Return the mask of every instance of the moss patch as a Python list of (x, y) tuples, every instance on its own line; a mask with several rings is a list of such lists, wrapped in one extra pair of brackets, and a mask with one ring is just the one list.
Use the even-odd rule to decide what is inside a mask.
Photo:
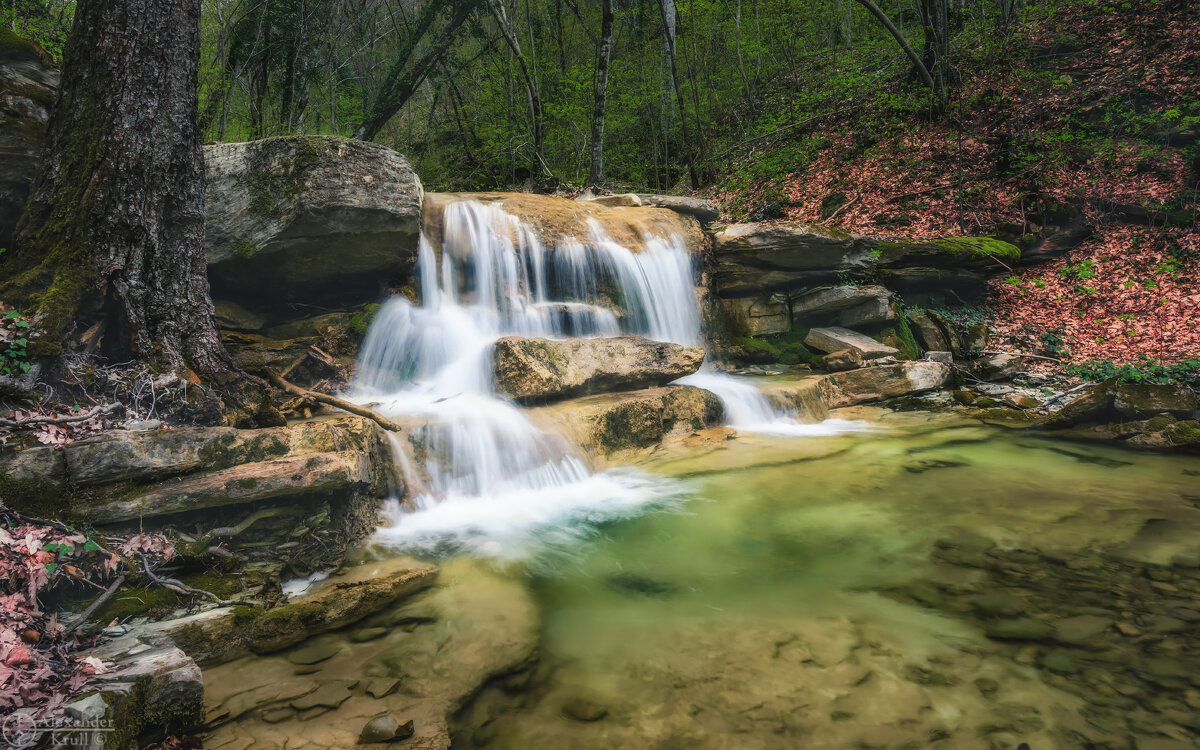
[(369, 326), (381, 307), (381, 304), (373, 303), (365, 306), (362, 311), (353, 314), (348, 323), (349, 329), (356, 335), (361, 337), (366, 335)]
[(887, 265), (912, 256), (927, 256), (932, 260), (940, 259), (950, 265), (983, 265), (995, 261), (1010, 265), (1020, 261), (1020, 249), (1011, 243), (990, 237), (960, 237), (928, 241), (890, 241), (880, 242), (877, 249), (880, 264)]

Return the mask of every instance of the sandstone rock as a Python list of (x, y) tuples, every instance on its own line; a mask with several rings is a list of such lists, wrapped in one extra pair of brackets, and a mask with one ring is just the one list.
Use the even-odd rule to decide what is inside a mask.
[(573, 399), (529, 410), (530, 416), (550, 429), (560, 432), (587, 454), (602, 458), (624, 450), (643, 449), (658, 444), (668, 435), (677, 432), (687, 433), (719, 424), (723, 413), (721, 402), (710, 392), (690, 386), (677, 385), (615, 394), (605, 394)]
[(899, 316), (899, 306), (883, 297), (878, 297), (843, 311), (836, 316), (835, 322), (844, 327), (873, 326), (896, 320)]
[[(204, 722), (204, 683), (201, 671), (195, 662), (180, 649), (170, 646), (149, 648), (133, 639), (123, 638), (105, 644), (94, 651), (94, 656), (117, 663), (122, 668), (94, 677), (106, 707), (106, 719), (115, 723), (113, 728), (123, 736), (137, 736), (141, 734), (181, 734), (197, 728)], [(76, 707), (79, 711), (88, 707)]]
[(20, 37), (8, 29), (0, 29), (0, 247), (11, 249), (15, 246), (16, 225), (24, 210), (34, 173), (41, 160), (42, 142), (59, 81), (59, 72), (53, 65), (50, 57), (35, 43)]
[(1046, 427), (1053, 429), (1074, 426), (1081, 423), (1103, 421), (1105, 416), (1110, 412), (1113, 403), (1116, 384), (1115, 380), (1109, 380), (1087, 388), (1070, 400), (1058, 411), (1048, 417), (1045, 423)]
[(957, 237), (934, 240), (894, 241), (881, 241), (876, 244), (878, 266), (885, 268), (898, 267), (965, 268), (993, 271), (1004, 270), (1019, 262), (1021, 254), (1019, 248), (1007, 242), (989, 237)]
[[(949, 351), (927, 351), (922, 359), (948, 365), (950, 365), (954, 363), (953, 354)], [(964, 401), (960, 399), (960, 403), (969, 403)]]
[[(245, 612), (229, 611), (165, 628), (157, 638), (167, 639), (205, 665), (221, 663), (249, 653), (272, 653), (303, 642), (310, 637), (346, 627), (406, 597), (431, 586), (437, 579), (437, 568), (406, 558), (394, 558), (377, 563), (368, 563), (350, 569), (346, 575), (330, 579), (316, 591), (264, 612)], [(337, 645), (323, 643), (294, 652), (292, 659), (307, 664), (329, 658)]]
[(806, 337), (804, 342), (807, 346), (820, 351), (829, 352), (840, 351), (847, 348), (857, 350), (866, 359), (872, 359), (899, 353), (896, 348), (888, 346), (857, 332), (841, 327), (812, 328)]
[(76, 516), (91, 523), (102, 525), (231, 505), (263, 502), (279, 497), (297, 498), (307, 495), (338, 495), (368, 492), (373, 484), (372, 465), (367, 455), (354, 451), (289, 457), (245, 464), (218, 471), (203, 473), (104, 503), (84, 505), (75, 511)]
[(817, 225), (782, 222), (767, 224), (735, 224), (727, 227), (715, 236), (714, 252), (716, 260), (713, 278), (715, 291), (722, 297), (750, 296), (757, 293), (798, 288), (817, 282), (834, 280), (838, 273), (856, 269), (867, 270), (871, 262), (867, 249), (859, 246), (849, 234)]
[(206, 245), (213, 298), (231, 301), (272, 320), (294, 317), (287, 305), (292, 302), (346, 307), (374, 300), (390, 279), (404, 278), (415, 262), (423, 195), (421, 183), (403, 156), (378, 144), (325, 136), (297, 136), (209, 146), (204, 149), (206, 177)]
[(791, 313), (786, 294), (774, 294), (764, 297), (746, 297), (721, 300), (727, 331), (735, 337), (752, 337), (789, 332), (791, 328)]
[(592, 197), (580, 196), (579, 200), (589, 200), (598, 204), (610, 206), (647, 207), (665, 208), (694, 217), (704, 225), (717, 220), (721, 214), (714, 203), (707, 200), (683, 196), (675, 196), (651, 194), (636, 194), (630, 193)]
[(955, 358), (963, 358), (965, 353), (963, 338), (964, 331), (952, 320), (945, 315), (935, 310), (926, 310), (925, 314), (941, 331), (950, 350)]
[(852, 349), (846, 349), (828, 354), (820, 358), (818, 366), (830, 372), (840, 372), (857, 368), (861, 366), (863, 362), (862, 354), (858, 350)]
[(990, 381), (998, 381), (1010, 379), (1024, 367), (1024, 359), (1018, 355), (1000, 353), (985, 356), (971, 363), (971, 370), (974, 375), (981, 380)]
[(828, 408), (833, 408), (921, 393), (945, 387), (951, 376), (950, 368), (938, 362), (916, 361), (888, 365), (865, 367), (829, 376), (821, 382), (822, 395)]
[(412, 719), (402, 723), (390, 716), (383, 716), (372, 720), (366, 724), (360, 733), (358, 739), (358, 744), (383, 743), (397, 741), (412, 737), (415, 731)]
[(946, 335), (930, 316), (920, 310), (907, 310), (904, 315), (917, 341), (925, 351), (951, 352), (949, 341)]
[(792, 298), (792, 314), (798, 319), (821, 318), (830, 316), (834, 313), (857, 307), (866, 303), (882, 301), (886, 305), (890, 298), (890, 293), (886, 288), (879, 286), (870, 286), (842, 285), (815, 289), (800, 293)]
[(568, 717), (583, 722), (596, 722), (608, 715), (607, 709), (591, 701), (580, 698), (567, 699), (562, 706), (562, 713)]
[(1195, 393), (1185, 386), (1178, 384), (1122, 384), (1115, 387), (1114, 395), (1114, 406), (1121, 415), (1128, 418), (1146, 418), (1161, 414), (1169, 414), (1178, 418), (1191, 417), (1200, 407), (1200, 402)]
[(634, 390), (652, 386), (660, 386), (695, 372), (703, 361), (705, 351), (700, 347), (688, 347), (636, 337), (554, 340), (507, 337), (497, 341), (494, 347), (493, 362), (497, 391), (523, 402), (544, 401), (589, 394)]
[(263, 317), (248, 310), (237, 303), (226, 300), (214, 300), (215, 317), (221, 329), (227, 329), (247, 331), (256, 331), (262, 329), (265, 324)]

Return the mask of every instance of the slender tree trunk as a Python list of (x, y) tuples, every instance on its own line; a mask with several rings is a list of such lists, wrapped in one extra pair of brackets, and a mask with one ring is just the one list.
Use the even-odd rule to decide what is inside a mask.
[(696, 169), (692, 152), (692, 146), (687, 123), (686, 110), (684, 96), (679, 81), (675, 37), (675, 21), (676, 17), (674, 0), (659, 0), (659, 6), (662, 17), (670, 64), (670, 74), (676, 95), (680, 118), (684, 156), (693, 188), (700, 187), (700, 182)]
[[(76, 332), (103, 323), (103, 350), (109, 355), (141, 359), (160, 371), (195, 372), (243, 408), (242, 422), (264, 408), (265, 389), (241, 374), (219, 339), (210, 294), (204, 245), (204, 176), (198, 124), (197, 76), (200, 42), (200, 0), (80, 0), (65, 49), (61, 88), (47, 130), (44, 161), (35, 178), (27, 210), (20, 223), (17, 252), (5, 264), (3, 298), (32, 312), (33, 353), (47, 357), (71, 347)], [(206, 419), (220, 419), (219, 402), (209, 402)]]
[(534, 156), (539, 168), (549, 177), (550, 173), (543, 156), (542, 149), (544, 137), (541, 101), (534, 72), (529, 61), (523, 53), (509, 19), (502, 0), (486, 0), (489, 10), (496, 21), (502, 36), (517, 61), (526, 93), (526, 97), (530, 112), (530, 125)]
[(926, 84), (935, 95), (941, 94), (924, 62), (911, 46), (901, 31), (895, 26), (887, 15), (871, 0), (856, 0), (863, 6), (888, 30), (912, 62)]
[(936, 89), (940, 94), (949, 88), (951, 72), (948, 65), (949, 36), (950, 32), (948, 0), (921, 0), (920, 5), (924, 34), (923, 62), (935, 83)]
[(614, 0), (602, 0), (602, 24), (597, 67), (595, 106), (593, 117), (591, 136), (591, 159), (588, 178), (588, 185), (599, 185), (602, 179), (603, 165), (604, 128), (609, 69), (611, 54), (614, 19)]

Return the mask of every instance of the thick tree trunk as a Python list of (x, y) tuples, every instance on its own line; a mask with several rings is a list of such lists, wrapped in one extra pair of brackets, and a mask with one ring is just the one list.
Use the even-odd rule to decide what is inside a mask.
[(925, 83), (935, 95), (939, 96), (940, 92), (929, 70), (922, 59), (911, 46), (906, 38), (885, 13), (871, 0), (856, 0), (865, 8), (888, 30), (909, 58)]
[(35, 354), (51, 355), (70, 347), (76, 333), (97, 323), (104, 325), (103, 350), (112, 356), (137, 358), (159, 369), (186, 375), (188, 368), (242, 405), (266, 392), (240, 374), (219, 339), (210, 296), (204, 248), (204, 176), (198, 124), (197, 82), (200, 0), (80, 0), (65, 50), (61, 88), (47, 130), (44, 162), (34, 181), (29, 205), (20, 225), (17, 252), (6, 261), (0, 297), (32, 312)]
[(595, 106), (591, 134), (591, 159), (588, 178), (588, 185), (600, 185), (603, 173), (603, 154), (604, 128), (608, 82), (608, 75), (611, 56), (613, 27), (614, 23), (614, 0), (602, 0), (602, 25), (597, 68)]

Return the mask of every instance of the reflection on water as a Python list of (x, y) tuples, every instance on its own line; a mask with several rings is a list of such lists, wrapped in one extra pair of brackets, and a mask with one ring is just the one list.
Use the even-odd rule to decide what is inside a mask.
[[(886, 430), (797, 440), (755, 435), (691, 449), (641, 467), (687, 485), (694, 495), (673, 511), (591, 522), (587, 531), (564, 542), (571, 551), (502, 566), (504, 595), (478, 601), (457, 595), (460, 611), (502, 614), (516, 587), (531, 593), (541, 621), (539, 662), (530, 679), (493, 683), (452, 719), (456, 748), (984, 748), (1165, 750), (1198, 747), (1200, 698), (1200, 460), (1061, 443), (973, 424), (942, 423), (919, 413), (885, 415)], [(342, 671), (378, 669), (373, 652), (346, 644)], [(378, 710), (409, 711), (403, 691), (380, 701)], [(329, 728), (339, 721), (336, 710), (313, 721)], [(252, 733), (265, 725), (248, 716), (239, 729)], [(436, 647), (443, 658), (455, 659), (456, 650)]]

